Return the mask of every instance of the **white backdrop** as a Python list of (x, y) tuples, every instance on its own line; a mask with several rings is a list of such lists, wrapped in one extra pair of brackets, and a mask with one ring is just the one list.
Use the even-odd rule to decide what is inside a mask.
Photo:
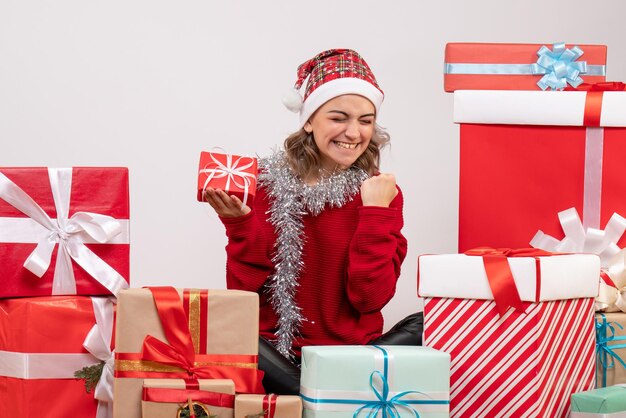
[(183, 287), (224, 288), (225, 280), (224, 228), (208, 207), (195, 201), (196, 174), (199, 152), (218, 146), (232, 153), (266, 155), (296, 128), (297, 117), (282, 106), (280, 96), (294, 84), (297, 65), (324, 49), (342, 47), (355, 48), (368, 61), (387, 96), (378, 121), (392, 134), (392, 147), (383, 154), (383, 171), (394, 172), (405, 195), (405, 230), (410, 245), (395, 299), (385, 308), (386, 327), (422, 307), (416, 296), (416, 259), (419, 254), (457, 251), (458, 127), (452, 124), (452, 96), (442, 91), (443, 52), (446, 42), (596, 43), (609, 45), (607, 79), (626, 81), (626, 1), (607, 0), (600, 3), (578, 0), (538, 1), (422, 1), (322, 0), (315, 2), (281, 1), (147, 0), (56, 0), (0, 0), (0, 166), (129, 166), (131, 177), (131, 277), (133, 286), (170, 284)]

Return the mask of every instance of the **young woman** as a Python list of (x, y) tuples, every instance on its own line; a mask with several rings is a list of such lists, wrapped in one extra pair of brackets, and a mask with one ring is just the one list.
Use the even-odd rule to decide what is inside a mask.
[[(266, 372), (264, 384), (266, 391), (280, 394), (299, 393), (299, 350), (305, 345), (364, 344), (421, 344), (422, 313), (409, 316), (384, 335), (382, 309), (394, 295), (401, 266), (407, 251), (407, 242), (401, 231), (403, 224), (403, 198), (393, 175), (379, 173), (380, 149), (389, 142), (389, 135), (375, 123), (384, 96), (369, 67), (359, 54), (350, 49), (327, 50), (299, 66), (294, 95), (286, 100), (287, 107), (300, 113), (300, 129), (285, 140), (284, 149), (259, 161), (258, 189), (253, 207), (243, 206), (239, 199), (220, 190), (206, 189), (205, 197), (224, 223), (228, 237), (227, 252), (227, 288), (257, 292), (260, 296), (260, 336), (259, 367)], [(304, 98), (300, 97), (298, 91), (308, 77)]]

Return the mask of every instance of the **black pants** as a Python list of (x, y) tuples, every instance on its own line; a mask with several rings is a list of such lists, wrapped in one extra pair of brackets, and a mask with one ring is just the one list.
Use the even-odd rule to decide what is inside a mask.
[[(295, 364), (278, 352), (274, 346), (264, 338), (259, 337), (259, 368), (265, 372), (263, 380), (263, 385), (267, 393), (272, 393), (286, 395), (295, 395), (299, 394), (300, 384), (300, 368)], [(422, 311), (408, 316), (399, 322), (387, 332), (374, 340), (370, 341), (370, 344), (381, 345), (413, 345), (417, 346), (422, 345), (423, 319)]]

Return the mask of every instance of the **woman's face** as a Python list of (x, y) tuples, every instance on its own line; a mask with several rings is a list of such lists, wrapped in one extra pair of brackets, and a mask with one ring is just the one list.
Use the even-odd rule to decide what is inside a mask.
[(367, 148), (374, 132), (376, 114), (374, 105), (367, 99), (362, 96), (351, 94), (336, 97), (328, 101), (318, 109), (304, 126), (305, 132), (312, 133), (316, 144), (320, 152), (322, 168), (332, 172), (335, 168), (346, 169), (352, 165)]

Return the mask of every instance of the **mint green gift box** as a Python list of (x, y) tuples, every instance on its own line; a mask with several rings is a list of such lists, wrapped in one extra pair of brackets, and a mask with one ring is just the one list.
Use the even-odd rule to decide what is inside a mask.
[(615, 385), (588, 391), (576, 393), (571, 396), (571, 405), (572, 411), (569, 418), (626, 418), (626, 385)]
[(449, 418), (450, 354), (427, 347), (409, 346), (308, 346), (302, 348), (301, 381), (301, 395), (304, 407), (303, 418), (345, 418), (362, 417)]

